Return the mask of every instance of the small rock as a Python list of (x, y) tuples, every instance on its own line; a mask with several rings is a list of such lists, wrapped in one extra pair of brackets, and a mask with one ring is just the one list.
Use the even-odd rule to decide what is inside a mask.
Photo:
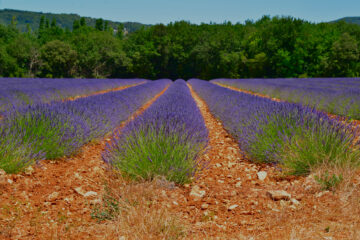
[(185, 189), (186, 188), (189, 188), (190, 186), (190, 184), (184, 184)]
[(289, 201), (291, 198), (291, 194), (290, 194), (283, 190), (276, 190), (272, 191), (269, 191), (265, 194), (268, 195), (272, 200), (276, 201), (283, 200)]
[(293, 198), (291, 199), (290, 200), (293, 205), (300, 205), (300, 202), (297, 200)]
[(224, 183), (224, 181), (223, 180), (219, 180), (216, 182), (220, 183)]
[(257, 173), (258, 178), (260, 181), (264, 181), (265, 180), (267, 176), (267, 172), (263, 171), (261, 171)]
[(28, 175), (32, 175), (34, 172), (34, 168), (31, 166), (27, 167), (25, 170), (25, 174)]
[(84, 197), (88, 198), (92, 198), (97, 196), (98, 194), (99, 193), (92, 191), (88, 191), (90, 192), (86, 192), (84, 195)]
[(0, 169), (0, 176), (2, 176), (6, 175), (6, 172), (2, 169)]
[(219, 168), (222, 166), (220, 163), (216, 163), (215, 165), (218, 169)]
[(233, 197), (237, 195), (237, 192), (235, 190), (231, 192), (231, 196)]
[(206, 203), (205, 203), (201, 205), (201, 209), (205, 210), (208, 209), (209, 205)]
[(179, 205), (178, 202), (174, 201), (173, 200), (173, 204), (177, 206)]
[(90, 200), (90, 204), (93, 205), (101, 204), (101, 200), (99, 199), (92, 199), (94, 200)]
[(68, 197), (64, 198), (64, 201), (68, 203), (70, 203), (74, 200), (72, 196), (70, 197)]
[(190, 193), (190, 197), (191, 197), (195, 200), (199, 200), (205, 196), (206, 192), (205, 190), (201, 190), (199, 186), (197, 185), (193, 186), (193, 187)]
[(50, 196), (49, 194), (47, 198), (49, 202), (55, 201), (59, 196), (59, 193), (58, 192), (54, 192), (50, 194)]
[(81, 187), (76, 187), (78, 188), (74, 188), (75, 192), (83, 196), (84, 196), (85, 192), (84, 191)]
[(234, 162), (228, 162), (228, 168), (231, 168), (237, 164)]
[(230, 211), (235, 209), (239, 206), (236, 204), (229, 206), (228, 209)]
[(7, 182), (10, 184), (14, 183), (13, 182), (13, 180), (9, 179), (7, 179)]
[(238, 182), (237, 182), (235, 186), (239, 188), (240, 186), (241, 188), (242, 182), (240, 181)]

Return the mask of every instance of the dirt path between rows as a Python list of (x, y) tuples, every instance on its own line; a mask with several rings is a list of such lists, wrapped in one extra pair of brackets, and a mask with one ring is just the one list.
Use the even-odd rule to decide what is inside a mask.
[[(85, 145), (81, 150), (81, 153), (75, 156), (55, 161), (42, 161), (39, 166), (35, 166), (27, 169), (24, 174), (10, 175), (4, 175), (0, 176), (0, 239), (103, 239), (103, 232), (94, 230), (89, 231), (89, 227), (96, 225), (95, 221), (91, 217), (91, 212), (94, 205), (101, 203), (104, 189), (104, 182), (108, 179), (106, 167), (101, 158), (101, 154), (104, 149), (107, 142), (112, 140), (106, 136), (103, 140)], [(126, 121), (121, 124), (117, 129), (118, 131), (130, 121), (143, 112), (167, 90), (168, 86), (161, 91), (161, 92), (139, 109)]]
[[(247, 160), (239, 149), (235, 140), (228, 134), (219, 121), (215, 119), (204, 102), (192, 89), (189, 84), (192, 94), (204, 118), (206, 126), (209, 130), (209, 148), (206, 154), (202, 157), (206, 160), (210, 160), (209, 168), (199, 173), (192, 184), (175, 190), (166, 192), (168, 206), (173, 212), (181, 213), (183, 219), (190, 224), (186, 239), (332, 239), (327, 237), (336, 237), (333, 239), (349, 239), (359, 233), (354, 230), (360, 225), (358, 215), (348, 216), (349, 212), (356, 210), (359, 214), (360, 209), (356, 209), (356, 205), (344, 207), (349, 201), (341, 201), (341, 196), (327, 192), (320, 192), (312, 177), (307, 178), (287, 179), (281, 178), (275, 168), (265, 165), (256, 165)], [(269, 197), (268, 192), (274, 190), (283, 190), (290, 194), (289, 199), (275, 201)], [(267, 173), (265, 180), (260, 180), (258, 174)]]

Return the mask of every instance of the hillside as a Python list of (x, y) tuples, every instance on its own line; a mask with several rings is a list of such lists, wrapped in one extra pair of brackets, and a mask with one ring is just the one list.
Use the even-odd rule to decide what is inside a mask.
[(360, 17), (346, 17), (342, 18), (335, 21), (344, 21), (348, 23), (357, 24), (359, 24), (360, 26)]
[[(7, 25), (11, 23), (13, 17), (15, 16), (16, 18), (18, 28), (22, 31), (26, 31), (28, 23), (32, 29), (37, 31), (39, 24), (41, 16), (44, 16), (51, 21), (54, 17), (58, 25), (64, 28), (72, 29), (73, 24), (74, 20), (78, 20), (82, 17), (77, 14), (58, 14), (37, 12), (25, 11), (8, 9), (0, 10), (0, 24)], [(135, 22), (123, 22), (124, 26), (128, 32), (133, 32), (140, 28), (144, 26), (150, 26)], [(85, 17), (87, 25), (95, 26), (96, 18)], [(117, 29), (117, 25), (121, 22), (108, 21), (110, 26)]]

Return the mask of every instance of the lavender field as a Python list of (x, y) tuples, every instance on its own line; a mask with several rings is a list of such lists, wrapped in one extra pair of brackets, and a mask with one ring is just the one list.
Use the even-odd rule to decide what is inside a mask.
[[(153, 179), (160, 175), (178, 183), (188, 183), (196, 172), (205, 167), (206, 163), (198, 162), (208, 143), (208, 130), (205, 126), (203, 118), (184, 80), (171, 81), (166, 79), (154, 81), (140, 79), (126, 80), (61, 79), (56, 80), (38, 79), (1, 79), (3, 84), (1, 89), (3, 118), (0, 124), (0, 167), (7, 172), (17, 172), (42, 159), (55, 159), (75, 154), (87, 143), (111, 133), (113, 139), (103, 154), (103, 160), (114, 168), (133, 178)], [(214, 80), (210, 82), (194, 79), (187, 81), (207, 104), (212, 114), (222, 122), (225, 128), (238, 143), (239, 147), (252, 162), (278, 165), (285, 172), (296, 175), (307, 175), (314, 168), (326, 162), (330, 165), (338, 166), (350, 164), (356, 168), (360, 165), (360, 154), (358, 137), (355, 129), (345, 125), (337, 118), (332, 118), (317, 109), (357, 118), (360, 83), (359, 79), (314, 79), (310, 87), (310, 80), (233, 80)], [(257, 91), (285, 99), (289, 102), (278, 102), (221, 87), (212, 83), (220, 83), (238, 87), (246, 86), (246, 90)], [(119, 132), (114, 130), (138, 109), (167, 87), (169, 87), (145, 112), (130, 122)], [(71, 101), (57, 101), (67, 97), (130, 84), (143, 83), (123, 90), (84, 97)]]
[(360, 78), (315, 78), (311, 79), (216, 79), (211, 81), (214, 83), (218, 83), (261, 94), (274, 98), (294, 103), (298, 103), (312, 107), (325, 112), (350, 118), (360, 120)]
[(0, 78), (0, 113), (9, 109), (39, 103), (48, 103), (54, 101), (60, 101), (65, 99), (82, 95), (90, 94), (94, 92), (111, 89), (134, 84), (146, 82), (148, 80), (140, 79), (44, 79), (36, 78), (32, 79), (24, 78)]

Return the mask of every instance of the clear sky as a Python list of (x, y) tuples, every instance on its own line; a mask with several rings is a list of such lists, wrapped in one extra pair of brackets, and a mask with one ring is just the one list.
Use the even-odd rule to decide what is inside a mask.
[(119, 21), (134, 21), (153, 24), (156, 23), (168, 23), (172, 21), (183, 20), (187, 20), (196, 23), (206, 22), (207, 23), (211, 21), (219, 23), (226, 21), (237, 22), (243, 22), (247, 19), (257, 20), (264, 15), (288, 15), (308, 20), (314, 22), (329, 21), (348, 16), (360, 16), (360, 0), (101, 0), (0, 0), (0, 9), (6, 8), (57, 13), (77, 13), (82, 16), (87, 16)]

